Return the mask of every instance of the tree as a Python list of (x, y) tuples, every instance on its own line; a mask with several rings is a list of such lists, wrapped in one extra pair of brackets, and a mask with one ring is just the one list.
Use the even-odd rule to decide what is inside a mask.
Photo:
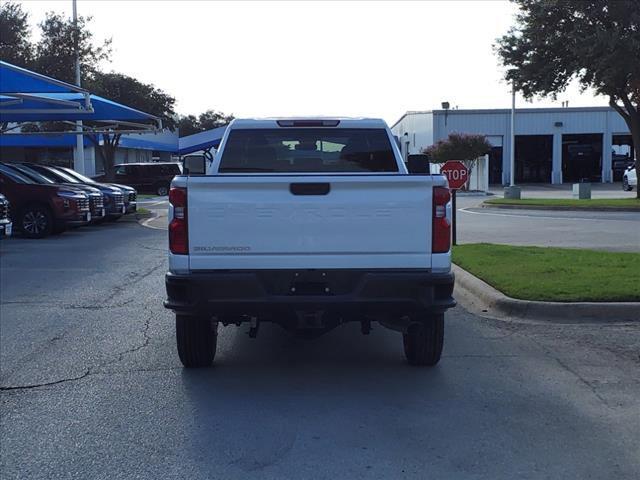
[[(90, 91), (114, 101), (161, 118), (164, 128), (174, 129), (177, 124), (175, 119), (176, 115), (174, 111), (175, 98), (152, 85), (143, 83), (132, 77), (117, 73), (108, 73), (94, 72), (92, 78), (87, 82), (87, 86)], [(94, 134), (88, 136), (95, 147), (103, 163), (106, 178), (111, 181), (114, 177), (114, 163), (116, 150), (119, 144), (122, 134), (118, 133), (118, 129), (114, 129), (111, 133)]]
[(33, 48), (30, 39), (29, 15), (23, 11), (21, 5), (10, 2), (0, 4), (0, 60), (22, 67), (26, 67), (33, 61)]
[(178, 122), (178, 126), (179, 136), (182, 137), (228, 125), (234, 118), (234, 115), (227, 115), (221, 112), (217, 112), (214, 110), (208, 110), (205, 112), (200, 114), (197, 118), (193, 115), (181, 116)]
[(583, 89), (591, 88), (598, 94), (608, 97), (610, 106), (618, 112), (625, 121), (632, 135), (635, 153), (637, 173), (640, 156), (640, 2), (636, 0), (603, 1), (599, 0), (512, 0), (520, 7), (515, 26), (497, 42), (496, 49), (502, 64), (508, 69), (505, 76), (527, 99), (537, 95), (555, 97), (567, 87), (572, 80), (577, 80)]
[(189, 115), (185, 116), (180, 116), (178, 123), (178, 129), (179, 137), (183, 137), (191, 135), (198, 133), (202, 131), (199, 125), (197, 117), (193, 115)]
[(441, 140), (423, 150), (424, 153), (428, 154), (432, 163), (444, 163), (449, 160), (458, 160), (463, 162), (467, 168), (471, 169), (474, 165), (478, 158), (490, 152), (492, 147), (485, 136), (476, 134), (455, 133), (451, 133), (446, 140)]
[(199, 116), (199, 125), (202, 131), (206, 131), (227, 125), (234, 119), (233, 115), (226, 115), (221, 112), (217, 112), (213, 110), (208, 110)]
[(36, 52), (36, 58), (32, 66), (35, 71), (69, 83), (75, 83), (75, 67), (76, 47), (78, 52), (83, 83), (98, 71), (100, 63), (110, 59), (111, 51), (111, 39), (107, 39), (100, 45), (94, 45), (93, 34), (88, 27), (91, 17), (78, 17), (77, 27), (72, 20), (52, 12), (48, 12), (44, 21), (40, 23), (41, 37), (35, 48)]
[(476, 134), (455, 133), (451, 133), (446, 140), (441, 140), (423, 150), (429, 157), (431, 163), (441, 164), (451, 160), (460, 160), (470, 171), (480, 157), (489, 153), (492, 147), (485, 136)]

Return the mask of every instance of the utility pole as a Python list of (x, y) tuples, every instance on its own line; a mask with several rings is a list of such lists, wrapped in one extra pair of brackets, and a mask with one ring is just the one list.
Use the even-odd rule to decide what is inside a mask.
[(510, 187), (513, 187), (515, 184), (514, 178), (515, 180), (515, 101), (516, 97), (515, 88), (515, 83), (513, 80), (512, 85), (512, 101), (510, 123), (510, 146), (511, 144), (510, 153)]
[(509, 186), (504, 189), (504, 198), (517, 199), (521, 199), (521, 191), (520, 187), (515, 186), (515, 112), (516, 88), (515, 79), (512, 82), (512, 99), (510, 125), (510, 179)]
[[(82, 135), (83, 125), (82, 120), (76, 120), (76, 147), (74, 153), (74, 170), (82, 174), (85, 174), (84, 153), (84, 136)], [(73, 19), (73, 23), (75, 31), (74, 33), (75, 37), (74, 41), (75, 53), (75, 83), (79, 88), (81, 85), (81, 78), (79, 52), (79, 37), (77, 29), (77, 0), (72, 0)]]

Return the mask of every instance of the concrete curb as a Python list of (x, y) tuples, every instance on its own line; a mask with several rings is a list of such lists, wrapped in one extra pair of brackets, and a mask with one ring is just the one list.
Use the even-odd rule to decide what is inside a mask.
[(484, 197), (495, 196), (495, 194), (491, 193), (491, 192), (479, 191), (466, 191), (458, 190), (456, 194), (459, 197)]
[(153, 225), (150, 223), (162, 217), (161, 215), (155, 214), (151, 214), (139, 219), (138, 223), (143, 227), (155, 230), (162, 230), (166, 231), (168, 228), (168, 226), (163, 226), (161, 227)]
[(569, 303), (521, 300), (508, 297), (482, 280), (456, 265), (452, 265), (456, 278), (456, 298), (460, 297), (461, 303), (464, 307), (480, 315), (520, 320), (538, 320), (556, 323), (607, 322), (640, 322), (640, 302), (577, 302)]
[(635, 212), (640, 213), (640, 209), (632, 207), (575, 207), (553, 206), (529, 205), (511, 205), (491, 204), (483, 203), (481, 208), (496, 209), (529, 210), (565, 211), (576, 212)]

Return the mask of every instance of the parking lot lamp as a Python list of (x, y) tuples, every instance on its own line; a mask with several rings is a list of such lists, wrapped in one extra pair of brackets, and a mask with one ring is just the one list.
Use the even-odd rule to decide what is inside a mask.
[(512, 99), (510, 125), (510, 181), (509, 186), (504, 189), (504, 198), (519, 199), (521, 196), (521, 192), (520, 187), (515, 186), (515, 111), (516, 89), (515, 81), (512, 81)]
[[(74, 153), (74, 169), (81, 174), (85, 174), (84, 155), (84, 139), (82, 133), (83, 125), (81, 120), (76, 120), (76, 147)], [(79, 36), (77, 30), (77, 4), (76, 0), (72, 0), (73, 21), (74, 29), (75, 68), (75, 83), (79, 88), (81, 85), (81, 78), (79, 52)]]

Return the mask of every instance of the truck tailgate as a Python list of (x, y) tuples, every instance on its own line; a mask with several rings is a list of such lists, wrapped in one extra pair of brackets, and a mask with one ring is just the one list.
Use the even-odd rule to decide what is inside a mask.
[(244, 269), (308, 269), (319, 268), (334, 269), (431, 268), (432, 180), (430, 176), (384, 175), (219, 175), (188, 178), (189, 269), (194, 270)]

